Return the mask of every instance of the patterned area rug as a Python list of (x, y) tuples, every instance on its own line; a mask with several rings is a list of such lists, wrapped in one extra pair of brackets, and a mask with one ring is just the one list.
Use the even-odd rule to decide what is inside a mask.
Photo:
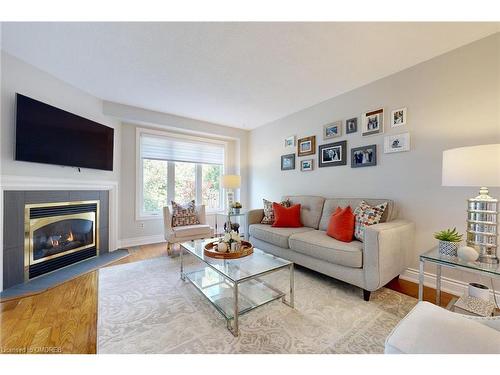
[[(144, 261), (99, 269), (98, 353), (383, 353), (385, 337), (417, 302), (414, 298), (383, 288), (373, 293), (370, 302), (364, 302), (360, 289), (317, 273), (297, 267), (295, 271), (295, 310), (277, 300), (260, 307), (240, 317), (240, 335), (236, 338), (226, 328), (226, 321), (192, 284), (179, 278), (179, 258), (161, 257)], [(288, 272), (284, 270), (269, 276), (265, 280), (287, 291)]]

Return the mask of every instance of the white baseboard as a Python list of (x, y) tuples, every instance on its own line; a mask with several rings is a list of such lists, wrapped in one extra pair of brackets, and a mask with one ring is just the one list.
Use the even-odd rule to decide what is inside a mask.
[[(458, 280), (441, 276), (441, 291), (460, 296), (467, 292), (468, 288), (468, 283)], [(413, 268), (409, 268), (400, 275), (401, 279), (413, 282), (419, 285), (419, 271)], [(424, 285), (435, 289), (436, 285), (436, 275), (428, 272), (424, 272)], [(498, 282), (494, 284), (497, 298), (500, 298), (500, 286)], [(486, 284), (492, 294), (491, 286), (488, 282)]]
[(165, 242), (164, 236), (162, 235), (154, 235), (150, 236), (145, 236), (141, 237), (129, 238), (119, 240), (119, 247), (121, 248), (125, 248), (129, 247), (138, 246), (163, 242)]

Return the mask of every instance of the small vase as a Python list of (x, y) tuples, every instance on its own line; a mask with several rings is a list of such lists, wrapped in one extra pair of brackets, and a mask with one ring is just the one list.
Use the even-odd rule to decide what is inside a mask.
[(439, 246), (438, 247), (440, 255), (455, 257), (458, 255), (458, 249), (460, 245), (460, 242), (456, 242), (444, 241), (440, 240), (439, 242)]
[(237, 214), (236, 215), (240, 214), (240, 208), (233, 208), (233, 214)]

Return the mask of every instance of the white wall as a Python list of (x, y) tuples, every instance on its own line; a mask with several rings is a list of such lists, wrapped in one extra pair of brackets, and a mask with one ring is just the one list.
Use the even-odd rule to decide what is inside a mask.
[[(227, 173), (236, 173), (242, 175), (242, 186), (237, 193), (242, 204), (246, 207), (248, 202), (247, 183), (247, 145), (248, 131), (219, 125), (182, 117), (109, 102), (104, 102), (104, 113), (124, 120), (122, 128), (122, 151), (120, 189), (121, 208), (120, 237), (122, 241), (122, 246), (127, 246), (163, 240), (163, 219), (136, 220), (135, 208), (136, 190), (136, 127), (154, 129), (222, 140), (227, 141), (228, 163), (226, 167)], [(208, 219), (210, 224), (214, 223), (214, 217), (209, 215)]]
[[(278, 200), (283, 194), (310, 194), (331, 197), (362, 197), (395, 199), (400, 208), (400, 217), (414, 221), (417, 227), (415, 252), (412, 265), (416, 265), (417, 255), (431, 248), (435, 243), (432, 233), (443, 228), (456, 226), (461, 232), (465, 231), (465, 204), (467, 198), (477, 195), (477, 188), (441, 187), (441, 159), (443, 150), (456, 147), (500, 142), (500, 114), (499, 110), (500, 84), (500, 33), (492, 36), (316, 105), (251, 131), (250, 136), (249, 157), (252, 166), (249, 179), (252, 207), (262, 207), (262, 198)], [(360, 122), (361, 112), (385, 107), (385, 134), (377, 136), (363, 137), (359, 133), (344, 135), (333, 140), (347, 140), (347, 148), (377, 143), (378, 166), (350, 169), (350, 154), (347, 166), (317, 168), (318, 154), (314, 155), (315, 171), (302, 173), (299, 169), (299, 160), (311, 157), (298, 158), (295, 171), (280, 171), (280, 155), (287, 153), (283, 148), (284, 138), (291, 135), (301, 137), (315, 135), (319, 145), (330, 142), (322, 139), (322, 126), (327, 123), (356, 116)], [(383, 136), (411, 131), (411, 152), (392, 154), (383, 154)], [(408, 126), (392, 129), (388, 123), (390, 111), (404, 106), (408, 107)], [(500, 188), (493, 188), (491, 194), (500, 198)]]
[[(9, 177), (25, 177), (51, 179), (71, 182), (76, 189), (90, 182), (118, 183), (120, 174), (121, 130), (120, 122), (113, 118), (104, 116), (102, 112), (102, 101), (2, 51), (1, 56), (0, 139), (0, 154), (1, 188), (7, 188), (5, 184)], [(80, 173), (76, 168), (36, 163), (14, 161), (15, 137), (15, 93), (20, 93), (111, 127), (115, 128), (114, 163), (114, 171), (105, 171), (82, 168)], [(3, 250), (0, 244), (0, 288), (3, 279), (1, 261), (3, 257)]]
[[(3, 175), (29, 176), (92, 180), (111, 180), (118, 181), (120, 169), (120, 122), (110, 117), (104, 116), (102, 112), (102, 101), (2, 51), (2, 60), (3, 72), (1, 90), (2, 121), (1, 134), (1, 163)], [(82, 168), (80, 173), (77, 168), (18, 161), (14, 161), (15, 137), (15, 93), (22, 94), (111, 127), (115, 128), (114, 167), (112, 172)]]

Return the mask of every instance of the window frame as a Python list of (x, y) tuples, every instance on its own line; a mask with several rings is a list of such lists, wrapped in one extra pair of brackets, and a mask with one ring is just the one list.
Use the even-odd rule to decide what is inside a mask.
[[(226, 141), (175, 133), (136, 127), (136, 188), (135, 211), (136, 221), (153, 220), (160, 220), (163, 216), (161, 210), (156, 213), (147, 212), (143, 211), (144, 203), (143, 161), (141, 154), (141, 135), (146, 134), (163, 137), (173, 138), (177, 138), (181, 140), (193, 140), (195, 141), (222, 145), (224, 149), (224, 163), (222, 166), (222, 174), (226, 174), (228, 162), (228, 144)], [(167, 199), (169, 200), (175, 196), (175, 162), (168, 160), (167, 179)], [(196, 202), (202, 202), (202, 167), (203, 163), (193, 163), (196, 165), (195, 170), (196, 192)], [(207, 209), (206, 213), (224, 212), (226, 203), (224, 199), (223, 187), (221, 187), (219, 192), (221, 205), (220, 209)]]

